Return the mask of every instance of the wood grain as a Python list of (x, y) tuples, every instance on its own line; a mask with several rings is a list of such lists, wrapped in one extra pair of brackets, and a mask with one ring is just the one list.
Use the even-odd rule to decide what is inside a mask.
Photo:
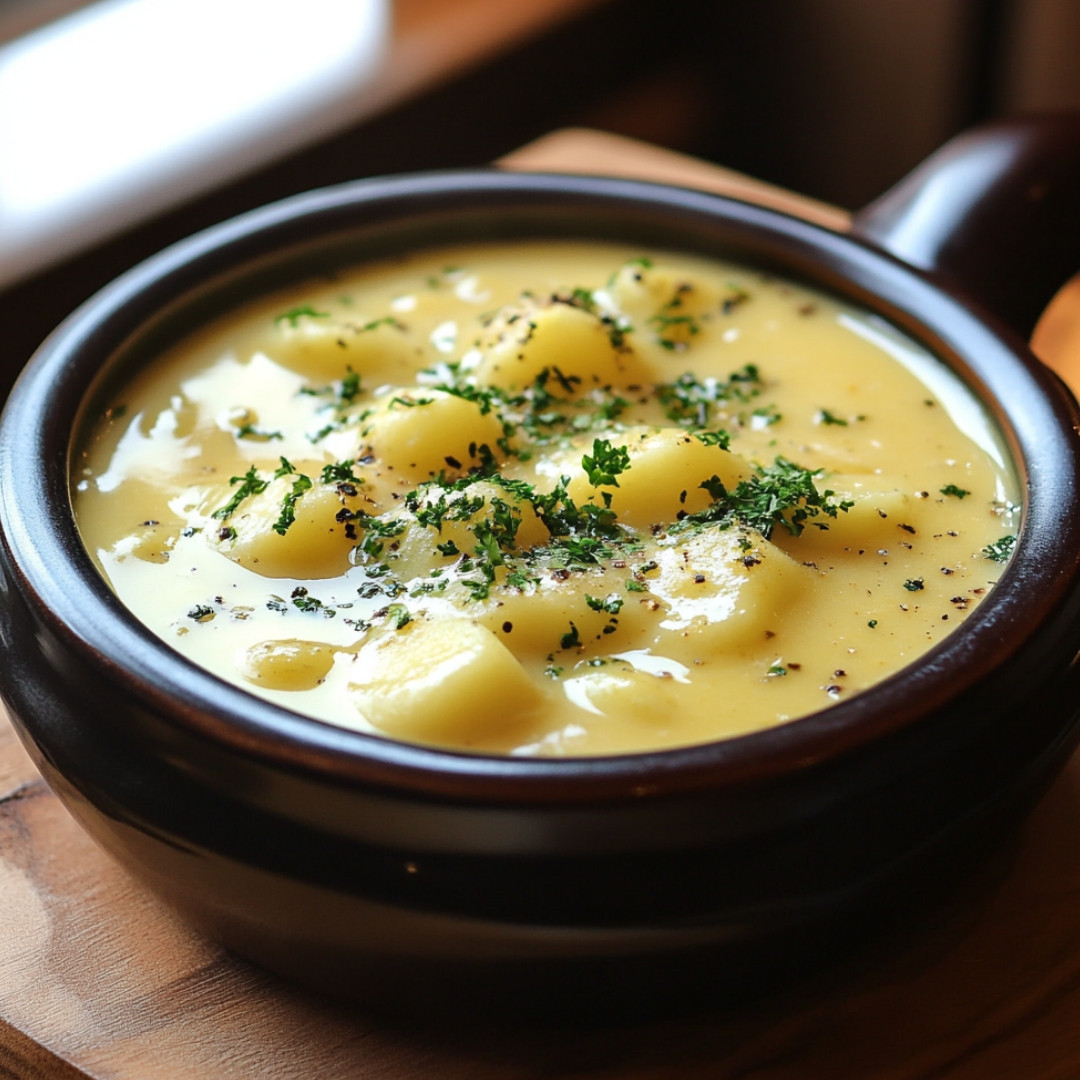
[[(468, 1032), (434, 1031), (422, 1019), (398, 1026), (318, 999), (244, 963), (193, 933), (84, 837), (38, 775), (0, 714), (0, 1077), (171, 1080), (175, 1078), (370, 1078), (374, 1080), (683, 1080), (701, 1077), (713, 1080), (994, 1080), (1064, 1080), (1080, 1076), (1080, 765), (1075, 759), (1020, 831), (950, 902), (830, 971), (768, 1000), (623, 1028), (596, 1028), (500, 1030), (478, 1016)], [(572, 131), (554, 135), (507, 159), (506, 166), (654, 176), (752, 196), (842, 229), (847, 215), (702, 163), (599, 133)], [(1063, 307), (1040, 341), (1046, 356), (1071, 371), (1080, 350), (1079, 322)]]

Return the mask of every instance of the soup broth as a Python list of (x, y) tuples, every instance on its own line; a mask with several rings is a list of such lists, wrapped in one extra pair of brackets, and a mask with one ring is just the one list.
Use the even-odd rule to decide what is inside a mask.
[(483, 753), (569, 755), (637, 752), (722, 739), (784, 723), (851, 697), (901, 669), (965, 620), (998, 576), (1019, 524), (1017, 484), (995, 429), (973, 397), (943, 366), (882, 320), (790, 282), (704, 258), (606, 245), (532, 242), (431, 251), (337, 275), (259, 301), (197, 332), (131, 378), (92, 431), (73, 481), (83, 538), (112, 588), (142, 622), (189, 659), (262, 697), (329, 723), (408, 741)]

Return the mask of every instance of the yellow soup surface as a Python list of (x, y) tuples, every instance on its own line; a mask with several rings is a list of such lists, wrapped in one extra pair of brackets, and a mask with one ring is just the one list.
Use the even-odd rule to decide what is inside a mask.
[(716, 740), (770, 727), (845, 700), (902, 668), (962, 622), (998, 576), (1019, 524), (1017, 483), (993, 426), (968, 391), (940, 364), (882, 320), (781, 279), (703, 258), (608, 245), (531, 242), (431, 251), (333, 276), (260, 301), (199, 331), (136, 374), (98, 422), (75, 470), (75, 503), (82, 534), (108, 582), (135, 615), (180, 653), (252, 693), (332, 724), (413, 742), (480, 752), (554, 756), (635, 752)]

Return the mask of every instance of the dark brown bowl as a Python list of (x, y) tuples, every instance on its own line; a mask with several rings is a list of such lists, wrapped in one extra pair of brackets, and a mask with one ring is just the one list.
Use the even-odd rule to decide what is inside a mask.
[[(857, 237), (845, 237), (755, 206), (696, 192), (620, 180), (474, 172), (377, 179), (295, 198), (207, 231), (136, 268), (78, 310), (42, 347), (12, 393), (0, 427), (0, 631), (3, 698), (38, 768), (87, 831), (198, 926), (240, 953), (306, 983), (407, 1009), (487, 995), (514, 1006), (537, 997), (598, 1007), (649, 999), (659, 980), (729, 989), (820, 949), (836, 930), (858, 933), (935, 881), (960, 853), (1019, 817), (1064, 763), (1076, 740), (1080, 710), (1080, 417), (1072, 397), (980, 303), (994, 295), (975, 280), (971, 301), (946, 282), (990, 261), (977, 247), (982, 209), (1003, 198), (1027, 221), (992, 257), (1017, 257), (1036, 243), (1041, 274), (1010, 294), (1009, 322), (1023, 331), (1080, 254), (1075, 228), (1052, 266), (1045, 240), (1066, 235), (1051, 209), (1069, 218), (1080, 167), (1080, 125), (1073, 119), (1000, 128), (950, 149), (909, 184), (857, 217)], [(971, 386), (1001, 429), (1025, 491), (1017, 553), (990, 594), (957, 631), (897, 675), (857, 697), (782, 727), (714, 744), (632, 756), (570, 760), (491, 758), (400, 744), (319, 723), (256, 699), (191, 665), (139, 624), (104, 585), (78, 538), (69, 494), (73, 452), (91, 393), (193, 327), (254, 295), (322, 270), (441, 242), (543, 235), (610, 238), (735, 258), (815, 285), (873, 310), (925, 345)], [(911, 256), (935, 272), (916, 269), (881, 249), (913, 235), (905, 224), (925, 192), (961, 162), (962, 185), (946, 183), (958, 222)], [(1004, 139), (1011, 153), (981, 168), (981, 191), (970, 180), (972, 153)], [(1045, 187), (1038, 200), (1025, 199), (1033, 169)]]

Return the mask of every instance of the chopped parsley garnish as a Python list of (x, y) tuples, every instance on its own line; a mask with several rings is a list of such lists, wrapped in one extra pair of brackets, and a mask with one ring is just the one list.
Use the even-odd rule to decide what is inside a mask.
[(336, 616), (336, 610), (325, 606), (322, 601), (315, 597), (309, 595), (308, 591), (305, 587), (299, 586), (293, 590), (290, 598), (294, 607), (305, 613), (319, 613), (326, 617), (331, 618)]
[(357, 477), (353, 471), (355, 460), (349, 460), (325, 465), (321, 471), (320, 478), (324, 484), (359, 484), (363, 482), (361, 478)]
[(751, 414), (751, 422), (753, 427), (767, 427), (775, 425), (782, 419), (782, 415), (774, 405), (767, 405), (755, 409)]
[(764, 385), (756, 365), (748, 364), (729, 375), (726, 380), (709, 377), (700, 379), (691, 372), (682, 373), (674, 382), (657, 385), (656, 395), (668, 418), (681, 426), (694, 429), (709, 427), (711, 418), (711, 409), (720, 402), (734, 401), (744, 403), (761, 393)]
[(388, 408), (394, 407), (395, 405), (407, 408), (412, 408), (420, 406), (430, 405), (434, 399), (425, 397), (416, 398), (405, 395), (399, 395), (391, 398), (388, 404)]
[(664, 348), (670, 351), (676, 351), (687, 346), (684, 338), (673, 333), (677, 328), (683, 328), (688, 336), (697, 335), (701, 330), (699, 321), (695, 316), (684, 314), (676, 314), (658, 313), (650, 317), (649, 321), (658, 331), (657, 342)]
[(601, 309), (592, 290), (577, 287), (564, 294), (553, 294), (551, 298), (553, 303), (560, 303), (577, 308), (595, 317), (606, 328), (611, 346), (618, 351), (625, 346), (625, 335), (632, 329), (625, 318), (609, 315)]
[(309, 304), (303, 304), (295, 307), (275, 317), (275, 324), (287, 323), (291, 327), (295, 328), (301, 318), (329, 318), (331, 313), (319, 311)]
[(251, 439), (257, 441), (265, 441), (280, 440), (284, 437), (281, 431), (264, 431), (257, 428), (253, 423), (244, 423), (237, 428), (236, 433), (236, 437), (240, 439)]
[(586, 604), (591, 610), (616, 615), (621, 611), (624, 602), (622, 598), (616, 594), (613, 593), (604, 598), (598, 598), (587, 595), (585, 596)]
[(313, 486), (310, 478), (303, 474), (297, 474), (291, 489), (284, 498), (279, 516), (272, 526), (273, 530), (283, 536), (295, 521), (295, 506), (300, 497)]
[(361, 379), (359, 374), (351, 369), (349, 369), (338, 385), (336, 394), (338, 403), (342, 405), (351, 404), (359, 395), (361, 391)]
[(563, 476), (552, 492), (533, 497), (533, 509), (551, 535), (551, 540), (546, 550), (549, 555), (565, 564), (591, 565), (612, 556), (615, 546), (625, 546), (632, 541), (618, 526), (615, 513), (608, 508), (589, 503), (578, 506), (567, 492), (568, 478)]
[(398, 603), (392, 603), (386, 608), (385, 615), (388, 622), (396, 629), (400, 630), (413, 621), (413, 617), (409, 610), (404, 604)]
[(286, 458), (280, 457), (280, 467), (274, 473), (275, 480), (289, 475), (296, 476), (292, 486), (283, 499), (281, 510), (277, 519), (272, 526), (273, 530), (283, 536), (295, 521), (295, 506), (302, 495), (312, 488), (313, 484), (311, 478), (304, 474), (297, 472)]
[(950, 483), (939, 489), (941, 494), (962, 499), (971, 493), (969, 490), (961, 488), (954, 484)]
[(729, 282), (727, 287), (731, 290), (729, 295), (721, 300), (721, 310), (725, 315), (729, 315), (738, 307), (747, 302), (751, 299), (751, 295), (748, 291), (738, 284), (733, 282)]
[(458, 385), (440, 383), (436, 385), (434, 389), (459, 397), (475, 404), (482, 415), (486, 415), (502, 401), (503, 397), (502, 393), (495, 389), (479, 388), (465, 383)]
[(673, 295), (658, 312), (648, 318), (648, 323), (656, 332), (656, 342), (663, 348), (669, 351), (681, 351), (687, 348), (690, 338), (701, 333), (700, 317), (683, 311), (685, 296), (694, 290), (688, 282), (677, 286)]
[(510, 588), (522, 591), (539, 584), (541, 579), (535, 575), (525, 570), (517, 569), (508, 571), (505, 584)]
[[(755, 530), (768, 539), (779, 524), (794, 536), (799, 536), (809, 521), (821, 515), (835, 518), (839, 511), (850, 510), (851, 501), (835, 501), (835, 493), (830, 490), (818, 491), (813, 480), (823, 472), (807, 470), (779, 456), (773, 465), (761, 468), (755, 476), (741, 482), (729, 492), (715, 476), (701, 485), (715, 501), (704, 510), (688, 516), (671, 527), (671, 533), (709, 525), (724, 527), (740, 524)], [(813, 521), (818, 528), (828, 528), (826, 523)]]
[(728, 431), (722, 430), (714, 431), (698, 431), (694, 432), (694, 437), (707, 446), (718, 446), (722, 449), (727, 450), (730, 448), (731, 437)]
[(253, 464), (244, 475), (239, 477), (234, 476), (230, 480), (230, 485), (240, 485), (226, 504), (213, 512), (212, 517), (223, 520), (232, 515), (247, 498), (262, 493), (268, 485), (269, 481), (260, 478), (256, 468)]
[(345, 409), (355, 401), (361, 394), (361, 376), (349, 367), (343, 377), (332, 384), (318, 388), (308, 387), (301, 389), (300, 393), (311, 396), (330, 397), (332, 405), (340, 409)]
[[(384, 541), (401, 535), (408, 526), (408, 521), (398, 518), (385, 519), (364, 515), (361, 521), (365, 534), (358, 546), (359, 552), (371, 559), (378, 559), (382, 554), (385, 546)], [(389, 568), (382, 564), (365, 567), (368, 577), (387, 572)]]
[(630, 467), (629, 453), (626, 447), (616, 447), (606, 440), (596, 438), (593, 444), (592, 455), (584, 455), (581, 463), (592, 486), (619, 486), (617, 476)]
[(983, 556), (993, 561), (1006, 563), (1011, 555), (1017, 540), (1016, 535), (1008, 534), (988, 545), (982, 549)]
[(574, 287), (568, 296), (554, 295), (553, 300), (571, 305), (592, 314), (597, 314), (598, 309), (593, 291), (585, 288)]
[[(652, 259), (643, 256), (628, 260), (621, 269), (633, 269), (636, 276), (640, 277), (640, 271), (651, 269), (654, 265)], [(608, 281), (609, 288), (615, 284), (620, 271), (615, 271), (610, 277)]]
[(352, 327), (357, 333), (370, 332), (384, 325), (393, 327), (400, 330), (404, 329), (401, 323), (393, 316), (386, 316), (377, 318), (359, 326)]
[(823, 425), (844, 426), (848, 426), (848, 421), (836, 415), (828, 409), (821, 408), (815, 415), (815, 422)]

